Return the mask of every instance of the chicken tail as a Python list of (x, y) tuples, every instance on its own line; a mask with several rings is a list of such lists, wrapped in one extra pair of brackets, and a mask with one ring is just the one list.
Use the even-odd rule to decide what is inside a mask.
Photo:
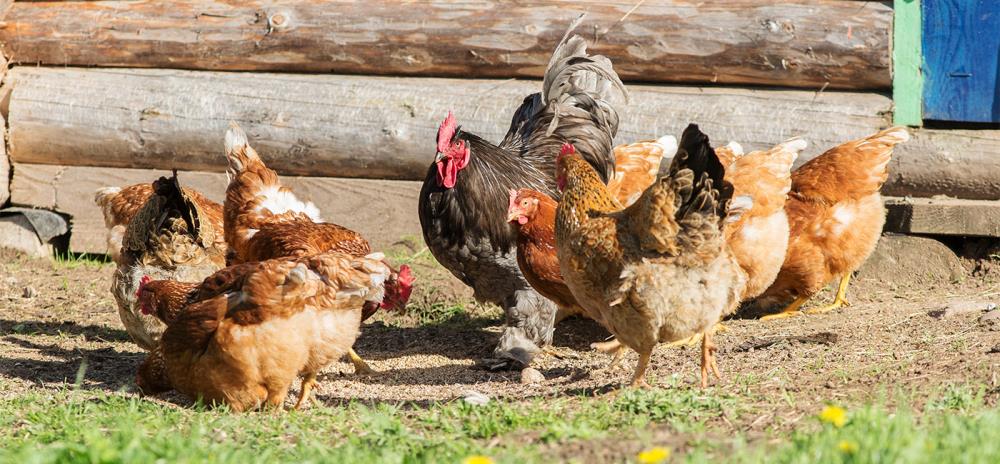
[(230, 126), (225, 135), (225, 151), (228, 163), (227, 175), (231, 181), (239, 174), (248, 168), (251, 164), (262, 164), (258, 154), (249, 144), (247, 136), (245, 132), (235, 121), (231, 121)]
[(641, 142), (615, 147), (615, 174), (608, 184), (608, 191), (624, 206), (631, 205), (641, 196), (642, 192), (656, 180), (660, 167), (663, 158), (673, 156), (677, 149), (677, 141), (675, 137), (667, 135), (652, 142)]
[(878, 191), (888, 177), (888, 167), (895, 145), (908, 141), (910, 136), (906, 128), (897, 126), (883, 130), (864, 138), (844, 143), (834, 147), (805, 164), (792, 173), (792, 191), (799, 197), (819, 199), (825, 201), (837, 201), (847, 198), (860, 198)]
[(113, 201), (122, 190), (120, 187), (104, 187), (96, 189), (94, 202), (101, 208), (106, 227), (110, 229), (117, 225), (125, 224), (121, 219), (116, 217), (113, 205)]
[(207, 243), (200, 240), (200, 218), (198, 208), (183, 191), (180, 185), (176, 170), (173, 170), (170, 178), (162, 177), (153, 182), (153, 193), (162, 199), (162, 207), (165, 211), (176, 212), (184, 222), (186, 226), (186, 232), (204, 247)]

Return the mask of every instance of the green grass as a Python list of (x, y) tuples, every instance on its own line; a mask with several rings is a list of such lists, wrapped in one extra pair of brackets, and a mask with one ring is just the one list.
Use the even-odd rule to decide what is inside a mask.
[(106, 255), (82, 253), (55, 253), (52, 260), (53, 268), (63, 270), (71, 270), (83, 267), (98, 269), (102, 267), (112, 265), (110, 258)]
[(305, 412), (232, 414), (219, 409), (169, 407), (131, 396), (66, 390), (54, 394), (30, 393), (0, 402), (0, 462), (152, 462), (160, 458), (172, 462), (240, 462), (261, 461), (304, 462), (457, 462), (472, 454), (494, 455), (498, 462), (542, 462), (545, 444), (593, 439), (613, 433), (637, 433), (653, 421), (681, 431), (702, 431), (705, 421), (735, 407), (736, 399), (688, 389), (666, 388), (653, 391), (627, 391), (612, 399), (605, 397), (565, 397), (514, 403), (495, 401), (478, 407), (459, 400), (420, 406), (408, 403), (367, 405), (353, 402), (340, 407), (314, 407)]
[[(323, 462), (458, 463), (465, 457), (478, 454), (490, 456), (498, 462), (543, 462), (572, 461), (574, 456), (559, 453), (559, 445), (604, 447), (619, 441), (633, 444), (635, 449), (679, 441), (687, 443), (674, 453), (673, 462), (798, 463), (989, 463), (1000, 454), (1000, 412), (984, 404), (984, 387), (952, 386), (933, 396), (921, 410), (905, 405), (890, 409), (883, 401), (847, 410), (847, 421), (840, 427), (808, 416), (794, 430), (775, 432), (776, 440), (758, 439), (750, 443), (738, 434), (717, 430), (720, 415), (739, 421), (746, 398), (723, 395), (716, 391), (679, 388), (672, 379), (652, 391), (623, 391), (615, 396), (571, 396), (520, 401), (494, 401), (478, 407), (459, 400), (426, 404), (366, 404), (354, 402), (328, 407), (317, 405), (305, 412), (232, 414), (222, 409), (172, 407), (128, 395), (66, 389), (55, 393), (35, 392), (0, 401), (0, 462), (36, 463), (59, 462), (102, 463), (133, 462)], [(636, 451), (622, 452), (627, 461)]]

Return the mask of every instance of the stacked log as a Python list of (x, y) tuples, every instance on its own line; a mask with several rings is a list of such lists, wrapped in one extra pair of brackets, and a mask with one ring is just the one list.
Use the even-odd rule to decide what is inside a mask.
[[(581, 11), (589, 14), (577, 31), (588, 39), (592, 51), (609, 56), (631, 91), (616, 141), (622, 143), (679, 133), (688, 122), (697, 122), (719, 144), (735, 139), (749, 149), (764, 148), (797, 135), (811, 143), (799, 164), (836, 144), (889, 126), (893, 109), (888, 90), (892, 8), (885, 2), (845, 0), (718, 0), (669, 2), (534, 0), (526, 2), (410, 2), (403, 8), (394, 1), (301, 0), (294, 2), (171, 1), (15, 2), (0, 29), (0, 42), (16, 65), (4, 81), (10, 96), (1, 100), (9, 131), (7, 148), (13, 170), (11, 202), (59, 210), (73, 216), (72, 250), (102, 252), (103, 223), (90, 198), (97, 187), (150, 181), (170, 169), (182, 170), (181, 180), (220, 201), (225, 183), (222, 137), (230, 119), (241, 123), (264, 158), (299, 192), (321, 204), (328, 217), (371, 236), (379, 246), (419, 232), (415, 206), (417, 192), (433, 156), (437, 124), (451, 110), (465, 128), (496, 142), (505, 133), (513, 110), (525, 95), (536, 91), (554, 45)], [(1000, 131), (921, 130), (895, 152), (886, 193), (902, 196), (949, 195), (972, 199), (1000, 199)], [(0, 182), (0, 204), (7, 184)]]

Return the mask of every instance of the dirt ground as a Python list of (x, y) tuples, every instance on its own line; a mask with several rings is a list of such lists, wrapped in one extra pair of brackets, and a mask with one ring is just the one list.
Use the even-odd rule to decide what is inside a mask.
[[(752, 318), (726, 321), (727, 331), (716, 336), (723, 379), (715, 382), (715, 390), (755, 399), (738, 418), (720, 417), (720, 421), (747, 432), (792, 426), (825, 402), (865, 401), (896, 388), (928, 391), (956, 382), (988, 385), (988, 401), (995, 402), (1000, 368), (1000, 327), (980, 322), (981, 310), (937, 318), (929, 314), (952, 303), (1000, 301), (1000, 279), (995, 272), (975, 277), (931, 286), (886, 285), (863, 280), (850, 287), (852, 306), (827, 314), (763, 322)], [(571, 394), (604, 394), (626, 381), (637, 357), (631, 353), (616, 371), (603, 370), (610, 357), (589, 350), (589, 343), (604, 339), (608, 334), (588, 321), (570, 320), (557, 327), (555, 346), (570, 349), (572, 357), (539, 356), (537, 366), (546, 381), (522, 386), (519, 371), (493, 372), (476, 367), (476, 360), (491, 353), (500, 331), (500, 310), (475, 306), (475, 310), (438, 323), (420, 324), (404, 317), (383, 314), (365, 326), (355, 349), (381, 374), (368, 378), (356, 378), (347, 362), (331, 366), (321, 377), (317, 398), (330, 405), (349, 400), (388, 401), (451, 400), (475, 391), (493, 397), (516, 399)], [(83, 388), (132, 392), (134, 371), (144, 356), (123, 331), (109, 288), (113, 265), (39, 261), (4, 252), (0, 257), (0, 384), (7, 388), (0, 395), (15, 395), (27, 389), (59, 389), (78, 381)], [(696, 388), (699, 348), (659, 348), (653, 356), (650, 380), (655, 385), (675, 384), (675, 388)], [(466, 300), (469, 293), (438, 268), (424, 265), (415, 268), (422, 285), (413, 299), (424, 304)], [(185, 405), (183, 398), (166, 395), (158, 399)]]

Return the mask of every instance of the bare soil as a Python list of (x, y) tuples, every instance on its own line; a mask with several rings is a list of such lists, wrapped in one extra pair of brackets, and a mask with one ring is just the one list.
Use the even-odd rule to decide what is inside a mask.
[[(980, 311), (938, 319), (928, 313), (957, 301), (1000, 301), (1000, 278), (994, 273), (970, 277), (962, 282), (912, 287), (901, 281), (890, 287), (873, 280), (855, 282), (850, 291), (851, 306), (829, 313), (765, 322), (750, 318), (726, 321), (727, 331), (716, 336), (723, 379), (714, 383), (712, 392), (749, 398), (738, 415), (719, 417), (719, 425), (749, 433), (792, 427), (827, 402), (847, 404), (881, 398), (897, 389), (930, 392), (953, 383), (985, 384), (989, 389), (988, 401), (995, 402), (1000, 368), (1000, 328), (979, 323)], [(513, 401), (572, 394), (603, 395), (627, 381), (636, 358), (631, 353), (617, 370), (604, 370), (610, 357), (590, 350), (589, 343), (607, 338), (607, 333), (589, 321), (572, 319), (557, 326), (555, 345), (570, 356), (539, 355), (536, 365), (546, 381), (522, 386), (518, 371), (494, 372), (477, 367), (477, 360), (490, 354), (502, 327), (499, 310), (469, 304), (472, 309), (443, 322), (421, 325), (411, 316), (381, 315), (365, 326), (355, 349), (380, 373), (370, 378), (356, 378), (347, 362), (329, 367), (321, 378), (317, 397), (328, 405), (353, 400), (380, 402), (452, 400), (476, 392)], [(52, 262), (0, 253), (0, 386), (0, 397), (16, 395), (28, 389), (59, 389), (77, 381), (82, 388), (134, 394), (134, 372), (144, 355), (122, 328), (109, 289), (113, 266)], [(659, 348), (653, 356), (650, 383), (697, 389), (700, 348)], [(422, 285), (413, 298), (421, 304), (446, 301), (467, 302), (468, 292), (437, 267), (417, 266)], [(158, 398), (184, 407), (187, 401), (173, 394)], [(830, 300), (824, 293), (812, 305)]]

